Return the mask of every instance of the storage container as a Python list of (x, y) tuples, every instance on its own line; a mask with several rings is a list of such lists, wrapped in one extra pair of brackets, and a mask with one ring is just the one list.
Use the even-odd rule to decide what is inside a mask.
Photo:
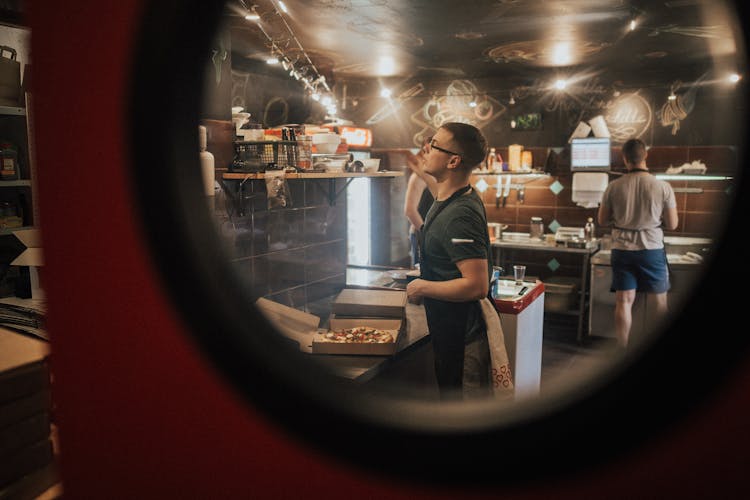
[(545, 293), (544, 310), (550, 312), (565, 312), (576, 308), (578, 296), (578, 279), (570, 277), (551, 277), (544, 280)]

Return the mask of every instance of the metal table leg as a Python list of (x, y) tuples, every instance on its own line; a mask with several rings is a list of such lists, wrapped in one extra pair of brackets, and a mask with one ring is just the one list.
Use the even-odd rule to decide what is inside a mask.
[(577, 334), (577, 341), (579, 344), (583, 342), (584, 338), (583, 331), (584, 333), (583, 325), (585, 313), (588, 291), (588, 285), (587, 278), (590, 254), (588, 253), (583, 254), (583, 259), (581, 283), (581, 293), (579, 307), (578, 327)]

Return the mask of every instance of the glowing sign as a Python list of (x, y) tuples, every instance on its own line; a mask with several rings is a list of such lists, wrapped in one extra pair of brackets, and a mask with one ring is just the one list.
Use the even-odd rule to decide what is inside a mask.
[(366, 128), (343, 126), (338, 126), (338, 133), (345, 139), (348, 146), (353, 147), (369, 148), (372, 144), (372, 131)]

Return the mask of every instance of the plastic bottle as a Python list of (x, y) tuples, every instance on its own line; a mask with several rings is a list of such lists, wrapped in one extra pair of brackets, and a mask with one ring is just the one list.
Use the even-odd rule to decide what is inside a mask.
[(595, 226), (592, 217), (589, 217), (584, 227), (584, 239), (589, 242), (595, 238)]
[(489, 150), (488, 157), (487, 155), (486, 163), (487, 171), (492, 172), (494, 171), (495, 167), (496, 154), (496, 150), (493, 146)]
[(204, 187), (204, 192), (206, 196), (215, 196), (215, 191), (214, 186), (215, 180), (214, 155), (207, 151), (207, 130), (205, 126), (199, 126), (199, 138), (200, 160), (201, 170)]

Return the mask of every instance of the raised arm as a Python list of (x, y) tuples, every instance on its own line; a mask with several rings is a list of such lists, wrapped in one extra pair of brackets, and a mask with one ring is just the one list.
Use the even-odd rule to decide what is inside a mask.
[(404, 214), (410, 222), (415, 230), (419, 230), (424, 222), (418, 210), (419, 203), (422, 193), (426, 186), (426, 184), (424, 180), (416, 174), (412, 174), (409, 178), (406, 189), (404, 205)]

